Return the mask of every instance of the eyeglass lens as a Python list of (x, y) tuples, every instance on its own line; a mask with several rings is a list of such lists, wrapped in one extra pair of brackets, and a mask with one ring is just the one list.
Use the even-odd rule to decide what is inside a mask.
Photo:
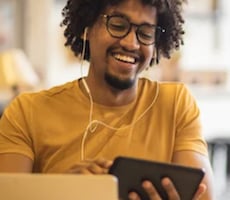
[(132, 26), (136, 26), (137, 28), (136, 32), (137, 38), (139, 42), (146, 45), (150, 45), (154, 43), (155, 41), (155, 37), (157, 26), (154, 26), (149, 24), (145, 24), (137, 25), (130, 23), (128, 19), (122, 16), (115, 16), (117, 15), (111, 16), (105, 15), (105, 16), (107, 20), (107, 29), (111, 36), (118, 38), (122, 38), (129, 34), (129, 33), (131, 30)]

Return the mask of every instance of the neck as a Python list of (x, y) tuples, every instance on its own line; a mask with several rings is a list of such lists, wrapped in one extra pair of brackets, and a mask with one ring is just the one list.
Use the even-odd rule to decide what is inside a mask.
[(137, 84), (131, 88), (124, 90), (119, 90), (114, 88), (110, 86), (104, 81), (98, 82), (89, 78), (88, 76), (80, 81), (80, 87), (84, 94), (88, 96), (89, 96), (89, 92), (92, 97), (93, 101), (93, 102), (107, 106), (119, 106), (126, 105), (130, 103), (135, 99), (137, 92)]

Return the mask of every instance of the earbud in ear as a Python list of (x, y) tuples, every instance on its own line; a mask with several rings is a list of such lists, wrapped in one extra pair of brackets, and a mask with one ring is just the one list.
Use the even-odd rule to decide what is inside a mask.
[(149, 67), (150, 66), (151, 67), (155, 65), (159, 64), (159, 50), (156, 46), (155, 49), (153, 57), (150, 61)]
[(83, 35), (81, 37), (82, 41), (83, 39), (83, 44), (81, 56), (81, 60), (83, 63), (83, 61), (85, 57), (86, 43), (87, 37), (88, 27), (85, 27)]
[(84, 31), (83, 40), (86, 41), (87, 37), (88, 27), (85, 27)]
[(155, 58), (152, 58), (150, 61), (150, 62), (149, 66), (152, 67), (155, 63)]

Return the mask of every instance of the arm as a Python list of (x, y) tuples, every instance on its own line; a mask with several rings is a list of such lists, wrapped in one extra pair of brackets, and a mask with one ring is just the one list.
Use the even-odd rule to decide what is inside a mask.
[(33, 161), (29, 158), (23, 155), (18, 154), (14, 153), (8, 153), (4, 154), (0, 154), (0, 174), (1, 172), (8, 173), (32, 173), (33, 163)]
[(207, 188), (205, 193), (202, 197), (201, 199), (204, 200), (212, 200), (214, 199), (213, 184), (213, 176), (211, 166), (208, 157), (205, 156), (201, 154), (197, 153), (193, 151), (179, 151), (173, 154), (173, 163), (194, 167), (203, 168), (205, 169), (205, 176), (203, 180), (202, 181), (206, 186)]
[(189, 91), (183, 84), (179, 91), (178, 89), (176, 100), (176, 111), (175, 109), (176, 116), (176, 138), (175, 147), (172, 159), (172, 162), (177, 164), (205, 169), (205, 176), (202, 182), (206, 187), (206, 191), (201, 199), (204, 200), (210, 200), (214, 199), (213, 188), (213, 178), (211, 166), (208, 158), (209, 157), (205, 155), (208, 154), (206, 144), (202, 135), (202, 125), (200, 121), (200, 111), (194, 98)]
[(0, 172), (13, 173), (32, 173), (33, 169), (33, 156), (34, 158), (32, 147), (32, 140), (29, 134), (28, 126), (31, 122), (31, 119), (24, 116), (29, 116), (30, 110), (25, 111), (22, 107), (26, 108), (30, 108), (30, 105), (24, 100), (20, 97), (16, 97), (18, 98), (13, 99), (11, 103), (6, 107), (2, 116), (0, 120)]

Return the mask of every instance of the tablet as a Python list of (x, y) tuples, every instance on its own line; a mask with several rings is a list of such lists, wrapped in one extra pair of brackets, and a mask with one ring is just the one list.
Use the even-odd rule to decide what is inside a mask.
[(117, 157), (114, 162), (109, 171), (110, 174), (114, 175), (118, 178), (119, 190), (119, 197), (123, 200), (128, 200), (128, 194), (130, 191), (134, 191), (138, 193), (142, 200), (150, 200), (147, 194), (142, 187), (141, 184), (143, 180), (150, 180), (153, 184), (162, 198), (163, 200), (167, 200), (167, 194), (161, 184), (161, 179), (165, 177), (169, 177), (174, 184), (182, 200), (191, 200), (193, 197), (205, 173), (203, 169), (184, 166), (151, 161), (132, 158), (126, 157)]

